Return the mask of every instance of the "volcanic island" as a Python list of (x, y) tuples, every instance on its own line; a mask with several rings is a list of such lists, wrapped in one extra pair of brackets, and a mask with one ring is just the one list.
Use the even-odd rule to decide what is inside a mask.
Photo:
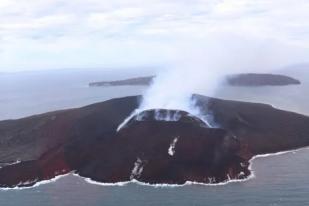
[[(252, 103), (217, 99), (199, 95), (191, 95), (196, 105), (204, 115), (211, 118), (211, 124), (207, 124), (198, 117), (184, 111), (174, 110), (157, 109), (144, 111), (134, 114), (142, 100), (142, 96), (135, 96), (119, 98), (79, 108), (51, 112), (14, 120), (8, 120), (0, 121), (0, 188), (30, 187), (43, 180), (49, 180), (60, 175), (72, 173), (102, 183), (112, 183), (134, 181), (150, 184), (173, 184), (182, 185), (189, 181), (210, 184), (222, 183), (231, 180), (240, 180), (248, 178), (251, 174), (250, 161), (255, 155), (275, 153), (309, 146), (309, 117), (304, 115), (278, 109), (266, 104)], [(163, 117), (169, 115), (173, 121), (166, 121)], [(129, 117), (131, 117), (120, 129), (119, 126)]]

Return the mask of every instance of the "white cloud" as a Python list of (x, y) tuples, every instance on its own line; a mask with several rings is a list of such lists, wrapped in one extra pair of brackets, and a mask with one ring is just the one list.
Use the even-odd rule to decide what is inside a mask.
[[(0, 30), (8, 31), (13, 30), (21, 31), (22, 30), (27, 30), (27, 29), (31, 30), (35, 29), (48, 28), (56, 26), (68, 24), (73, 22), (74, 18), (72, 15), (63, 14), (59, 14), (57, 15), (53, 15), (45, 16), (38, 18), (34, 18), (22, 19), (7, 21), (9, 20), (5, 19), (0, 20)], [(15, 31), (10, 31), (13, 32)]]
[[(168, 60), (181, 42), (190, 41), (198, 47), (198, 41), (206, 41), (213, 33), (232, 37), (225, 41), (234, 41), (233, 37), (248, 39), (258, 42), (271, 42), (281, 48), (288, 48), (293, 47), (293, 51), (302, 51), (302, 56), (306, 56), (309, 46), (309, 2), (305, 0), (294, 2), (287, 0), (262, 0), (258, 1), (244, 0), (193, 0), (189, 2), (184, 0), (150, 0), (146, 2), (141, 0), (79, 0), (75, 1), (53, 0), (0, 0), (0, 43), (1, 49), (0, 64), (0, 70), (15, 69), (53, 67), (75, 66), (77, 67), (102, 65), (107, 64), (117, 64), (116, 60), (131, 58), (130, 64), (160, 63)], [(75, 56), (74, 62), (67, 62)], [(129, 61), (123, 61), (124, 65)]]

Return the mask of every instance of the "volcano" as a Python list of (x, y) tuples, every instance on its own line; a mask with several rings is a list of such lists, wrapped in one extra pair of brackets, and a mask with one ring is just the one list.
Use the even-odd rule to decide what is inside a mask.
[[(80, 108), (51, 112), (15, 120), (0, 121), (0, 187), (26, 187), (31, 186), (43, 180), (48, 180), (58, 175), (72, 173), (103, 183), (113, 183), (133, 180), (153, 184), (163, 183), (170, 184), (183, 184), (188, 181), (204, 183), (218, 183), (227, 181), (231, 179), (245, 179), (252, 173), (249, 169), (250, 160), (254, 155), (272, 153), (300, 148), (309, 145), (309, 117), (291, 112), (276, 109), (269, 105), (216, 99), (194, 94), (192, 97), (203, 114), (212, 117), (217, 126), (211, 127), (201, 119), (184, 111), (159, 109), (143, 111), (137, 114), (133, 113), (138, 107), (141, 100), (141, 96), (125, 97), (94, 104)], [(132, 116), (121, 129), (117, 130), (120, 125), (128, 116)]]

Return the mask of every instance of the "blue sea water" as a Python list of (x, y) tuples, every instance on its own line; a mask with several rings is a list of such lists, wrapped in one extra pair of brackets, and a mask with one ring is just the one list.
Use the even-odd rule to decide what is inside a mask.
[[(309, 205), (309, 148), (279, 155), (257, 158), (251, 162), (255, 177), (247, 181), (231, 183), (217, 186), (191, 185), (180, 187), (156, 187), (144, 186), (132, 183), (122, 186), (106, 186), (90, 184), (78, 176), (68, 175), (50, 183), (27, 189), (17, 190), (0, 190), (0, 205), (8, 206), (13, 205), (33, 206), (50, 205), (62, 205), (66, 206), (73, 205), (130, 205), (134, 206), (143, 205), (212, 205), (239, 206), (243, 205), (298, 206)], [(60, 70), (54, 71), (0, 74), (0, 119), (13, 119), (54, 110), (76, 107), (117, 97), (141, 94), (147, 89), (141, 86), (103, 87), (91, 88), (87, 86), (90, 81), (117, 79), (148, 74), (139, 72), (122, 72), (91, 70)], [(299, 79), (304, 83), (298, 86), (250, 88), (222, 86), (218, 89), (216, 96), (222, 98), (267, 103), (279, 108), (309, 115), (309, 72), (305, 70), (285, 72)]]

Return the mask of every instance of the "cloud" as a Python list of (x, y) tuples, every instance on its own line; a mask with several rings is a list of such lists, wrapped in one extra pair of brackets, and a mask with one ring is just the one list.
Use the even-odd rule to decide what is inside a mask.
[[(0, 5), (0, 43), (2, 54), (0, 58), (0, 70), (12, 70), (35, 69), (59, 67), (77, 67), (121, 64), (121, 66), (163, 63), (170, 60), (181, 43), (185, 41), (198, 46), (199, 42), (207, 41), (210, 35), (220, 35), (231, 36), (225, 41), (234, 41), (233, 37), (237, 36), (236, 40), (249, 38), (263, 46), (267, 42), (282, 48), (297, 51), (302, 54), (294, 61), (302, 61), (302, 57), (308, 55), (309, 45), (309, 2), (305, 0), (294, 2), (287, 0), (275, 0), (271, 1), (265, 0), (256, 1), (246, 0), (193, 0), (189, 2), (182, 0), (150, 0), (146, 2), (139, 0), (78, 0), (74, 1), (54, 0), (1, 0)], [(68, 63), (68, 59), (73, 61)]]

